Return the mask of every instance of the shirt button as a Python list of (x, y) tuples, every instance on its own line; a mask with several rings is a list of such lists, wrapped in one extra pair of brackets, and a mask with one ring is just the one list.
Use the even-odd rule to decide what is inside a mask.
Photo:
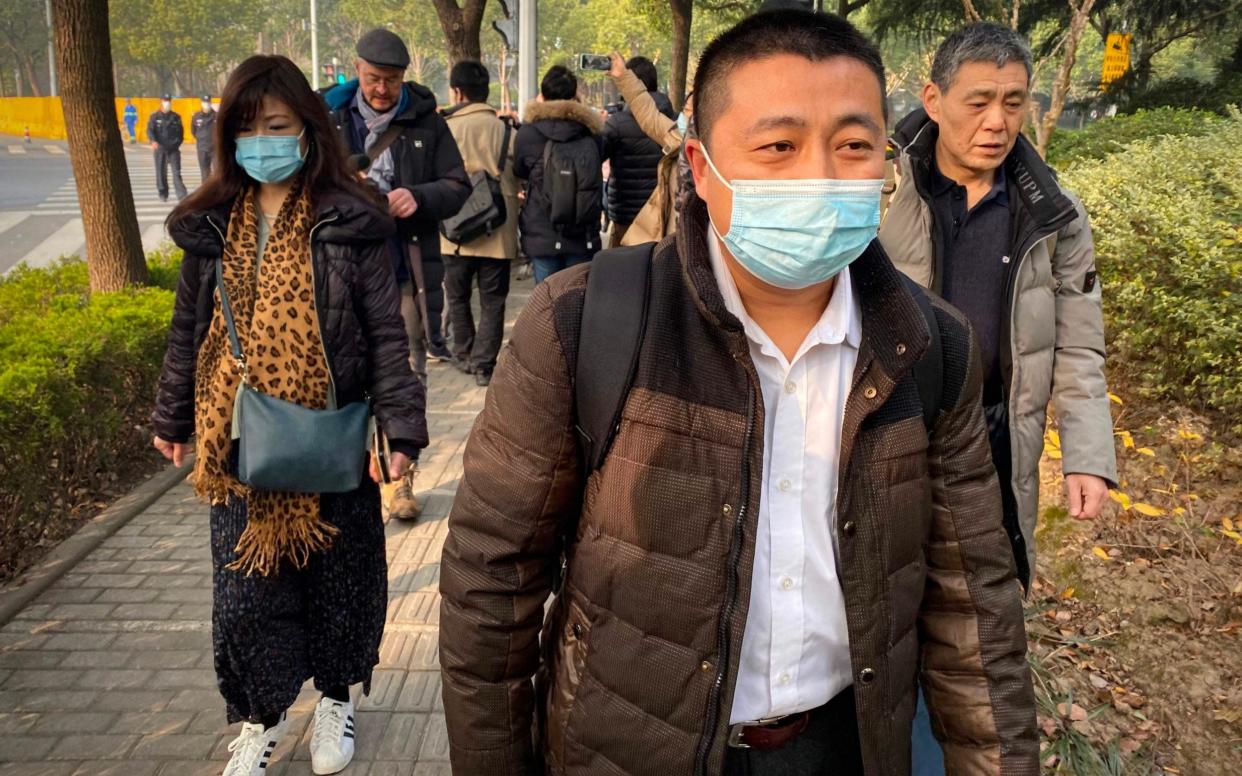
[(792, 381), (787, 381), (784, 387), (786, 394), (794, 394), (796, 391), (796, 383)]
[(877, 395), (877, 391), (873, 386), (868, 386), (864, 391), (864, 396), (868, 399), (874, 399)]
[(793, 588), (794, 584), (793, 580), (787, 576), (780, 579), (780, 585), (783, 590), (789, 590)]
[(790, 674), (786, 673), (782, 673), (778, 679), (779, 684), (783, 686), (789, 684), (791, 680)]
[(711, 662), (707, 660), (703, 660), (700, 665), (700, 670), (705, 673), (709, 672), (714, 668)]
[(779, 488), (782, 492), (786, 492), (790, 490), (792, 486), (792, 482), (788, 479), (782, 479), (779, 484)]

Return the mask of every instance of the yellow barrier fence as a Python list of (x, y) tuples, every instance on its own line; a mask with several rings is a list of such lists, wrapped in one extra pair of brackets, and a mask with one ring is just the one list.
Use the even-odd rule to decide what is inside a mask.
[[(33, 139), (65, 140), (66, 136), (64, 116), (59, 97), (0, 97), (0, 134), (23, 136), (28, 129)], [(135, 128), (138, 142), (149, 143), (146, 132), (147, 124), (151, 114), (158, 111), (161, 103), (160, 98), (131, 98), (138, 111), (138, 120)], [(190, 132), (192, 115), (202, 107), (198, 98), (172, 100), (172, 109), (181, 116), (186, 142), (195, 142)], [(125, 98), (115, 99), (116, 110), (116, 124), (124, 140), (128, 142), (129, 132), (123, 121)]]

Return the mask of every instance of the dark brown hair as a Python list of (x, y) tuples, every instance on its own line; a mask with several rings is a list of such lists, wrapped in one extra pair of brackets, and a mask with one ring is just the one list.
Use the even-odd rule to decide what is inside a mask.
[(313, 204), (324, 191), (344, 191), (358, 196), (368, 202), (376, 202), (375, 193), (358, 182), (347, 165), (346, 152), (330, 119), (325, 103), (314, 91), (298, 67), (286, 57), (275, 55), (255, 55), (242, 62), (230, 75), (222, 95), (215, 127), (215, 156), (211, 175), (201, 186), (173, 210), (167, 222), (170, 229), (195, 212), (213, 209), (234, 201), (239, 194), (255, 183), (235, 160), (236, 138), (240, 130), (260, 114), (264, 97), (269, 96), (282, 102), (304, 122), (307, 142), (306, 159), (300, 174), (305, 175)]

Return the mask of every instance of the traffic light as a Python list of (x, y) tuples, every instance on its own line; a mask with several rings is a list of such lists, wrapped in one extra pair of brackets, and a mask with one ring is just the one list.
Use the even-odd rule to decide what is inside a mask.
[(344, 84), (346, 81), (346, 75), (342, 72), (337, 72), (336, 77), (336, 84)]

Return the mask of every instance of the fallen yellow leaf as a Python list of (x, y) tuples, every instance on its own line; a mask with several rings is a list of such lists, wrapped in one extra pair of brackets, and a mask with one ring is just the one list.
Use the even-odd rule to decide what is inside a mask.
[(1229, 517), (1225, 517), (1221, 519), (1221, 524), (1224, 529), (1232, 531), (1236, 529), (1233, 522)]
[(1178, 429), (1178, 435), (1181, 439), (1190, 441), (1195, 440), (1201, 440), (1202, 436), (1195, 432), (1184, 429)]
[(1061, 445), (1059, 434), (1057, 430), (1049, 428), (1047, 432), (1047, 438), (1049, 443), (1054, 446), (1059, 448)]
[(1107, 394), (1110, 401), (1119, 405), (1123, 405), (1124, 403), (1121, 398), (1117, 395), (1111, 392)]
[(1150, 457), (1155, 457), (1155, 451), (1148, 447), (1143, 447), (1141, 448), (1136, 448), (1135, 452), (1139, 454), (1144, 455)]
[(1138, 502), (1133, 504), (1133, 509), (1141, 514), (1151, 517), (1160, 517), (1165, 515), (1166, 511), (1158, 507), (1146, 503)]
[(1134, 444), (1133, 438), (1130, 432), (1124, 430), (1116, 432), (1115, 434), (1121, 438), (1124, 449), (1133, 449), (1135, 445)]
[(1179, 516), (1187, 513), (1187, 509), (1180, 507), (1178, 507), (1173, 509), (1172, 513)]
[(1237, 532), (1233, 530), (1225, 529), (1221, 533), (1226, 536), (1237, 541), (1242, 541), (1242, 535)]
[(1110, 560), (1110, 557), (1106, 551), (1099, 546), (1095, 546), (1092, 550), (1093, 554), (1097, 557), (1103, 560)]
[(1074, 598), (1076, 590), (1073, 586), (1066, 588), (1061, 594), (1061, 599), (1066, 600)]
[(1131, 508), (1131, 501), (1127, 494), (1116, 490), (1110, 490), (1109, 492), (1110, 498), (1120, 505), (1123, 510), (1127, 510)]

